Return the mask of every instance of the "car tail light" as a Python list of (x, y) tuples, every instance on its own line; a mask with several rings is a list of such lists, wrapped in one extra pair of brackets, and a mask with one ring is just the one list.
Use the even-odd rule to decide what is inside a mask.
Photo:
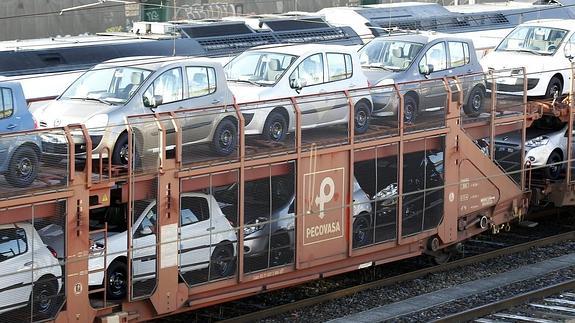
[(373, 84), (372, 84), (368, 79), (367, 83), (368, 87), (371, 87), (375, 85)]
[(39, 127), (38, 120), (37, 122), (36, 118), (32, 117), (34, 118), (32, 118), (34, 122), (34, 129), (38, 129)]
[(58, 258), (57, 252), (51, 247), (49, 246), (47, 246), (47, 248), (55, 258)]

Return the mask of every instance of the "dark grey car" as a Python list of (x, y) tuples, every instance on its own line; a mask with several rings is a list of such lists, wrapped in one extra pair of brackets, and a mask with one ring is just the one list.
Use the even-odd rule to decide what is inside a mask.
[[(424, 82), (429, 79), (459, 76), (461, 81), (464, 94), (464, 110), (467, 115), (475, 117), (481, 114), (485, 95), (485, 81), (471, 40), (438, 33), (416, 33), (382, 37), (376, 38), (359, 50), (362, 68), (368, 79), (373, 86), (380, 86), (413, 81), (424, 81), (403, 86), (399, 89), (404, 95), (404, 118), (406, 122), (414, 122), (419, 113), (443, 110), (446, 102), (446, 90), (441, 80)], [(391, 87), (381, 87), (372, 90), (374, 109), (372, 115), (381, 117), (397, 115), (399, 100)]]

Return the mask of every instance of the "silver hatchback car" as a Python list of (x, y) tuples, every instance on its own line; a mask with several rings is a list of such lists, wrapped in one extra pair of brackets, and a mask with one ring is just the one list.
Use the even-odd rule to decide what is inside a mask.
[[(219, 63), (205, 59), (181, 57), (131, 57), (111, 60), (95, 66), (80, 77), (56, 100), (35, 112), (35, 117), (40, 123), (40, 127), (58, 127), (76, 123), (85, 124), (91, 138), (93, 150), (93, 158), (106, 157), (111, 154), (112, 163), (118, 165), (126, 165), (128, 161), (128, 136), (125, 121), (127, 116), (165, 112), (173, 112), (199, 107), (223, 106), (231, 107), (233, 103), (233, 95), (227, 87), (222, 67)], [(180, 122), (184, 144), (208, 142), (216, 155), (228, 155), (234, 151), (237, 140), (237, 120), (233, 108), (223, 108), (220, 113), (202, 114), (201, 118), (182, 118)], [(66, 140), (61, 136), (51, 136), (47, 135), (42, 138), (43, 153), (54, 158), (66, 158), (67, 152)], [(78, 159), (86, 157), (84, 138), (80, 134), (72, 134)], [(158, 142), (157, 135), (153, 138), (148, 135), (136, 137), (145, 142)]]

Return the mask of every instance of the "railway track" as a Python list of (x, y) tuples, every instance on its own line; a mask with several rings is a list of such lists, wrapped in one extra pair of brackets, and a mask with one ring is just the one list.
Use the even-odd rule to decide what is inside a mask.
[(420, 269), (406, 273), (373, 281), (355, 286), (349, 287), (293, 302), (260, 310), (256, 310), (254, 307), (250, 308), (253, 312), (246, 314), (237, 316), (223, 320), (221, 322), (250, 322), (255, 321), (301, 309), (306, 307), (349, 296), (371, 289), (383, 287), (413, 280), (420, 279), (429, 274), (437, 273), (458, 268), (458, 267), (470, 265), (498, 257), (512, 254), (522, 252), (534, 247), (538, 247), (575, 239), (575, 231), (567, 232), (499, 249), (476, 255), (471, 256), (451, 262), (427, 268)]
[(528, 321), (542, 323), (550, 323), (559, 321), (564, 322), (575, 319), (575, 294), (567, 291), (575, 289), (575, 279), (570, 279), (553, 285), (520, 294), (448, 316), (433, 322), (459, 322), (472, 320), (481, 323)]

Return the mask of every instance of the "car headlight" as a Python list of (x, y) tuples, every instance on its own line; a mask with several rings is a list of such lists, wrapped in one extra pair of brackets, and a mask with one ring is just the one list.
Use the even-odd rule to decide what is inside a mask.
[(85, 122), (85, 125), (88, 130), (93, 130), (97, 129), (100, 130), (108, 126), (108, 115), (106, 114), (98, 114), (93, 116)]
[(243, 229), (244, 233), (244, 237), (252, 234), (263, 229), (264, 229), (265, 226), (268, 220), (267, 218), (263, 217), (259, 217), (254, 221), (245, 225)]
[(539, 136), (530, 140), (526, 141), (525, 145), (528, 147), (533, 148), (542, 146), (546, 145), (549, 141), (549, 137), (545, 136)]
[(381, 202), (382, 207), (383, 206), (389, 206), (393, 205), (397, 203), (398, 193), (398, 187), (397, 183), (392, 183), (390, 184), (380, 191), (374, 196), (374, 200)]
[(100, 255), (105, 249), (105, 245), (103, 241), (95, 241), (97, 242), (93, 242), (90, 247), (90, 255)]

